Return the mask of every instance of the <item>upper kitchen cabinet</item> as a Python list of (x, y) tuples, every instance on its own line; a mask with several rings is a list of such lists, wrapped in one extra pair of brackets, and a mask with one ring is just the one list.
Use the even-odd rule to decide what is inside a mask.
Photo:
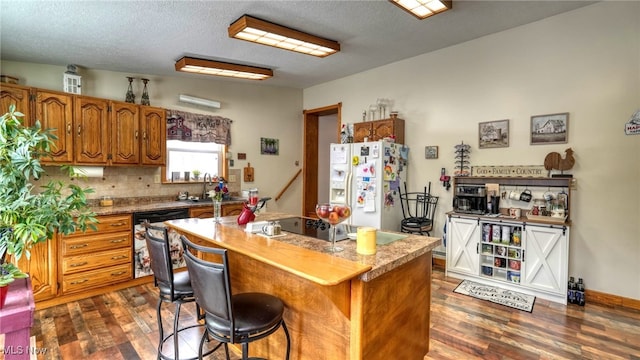
[(104, 99), (81, 96), (76, 96), (75, 101), (75, 109), (74, 113), (75, 121), (74, 125), (75, 137), (74, 145), (75, 163), (92, 165), (99, 164), (107, 164), (109, 155), (109, 126), (108, 101)]
[(53, 145), (51, 151), (52, 158), (43, 158), (42, 163), (73, 163), (73, 98), (72, 94), (42, 90), (35, 90), (35, 119), (39, 120), (43, 129), (51, 129), (51, 133), (56, 136), (56, 139), (52, 139)]
[(2, 115), (9, 111), (10, 105), (14, 104), (16, 107), (16, 111), (23, 113), (25, 115), (24, 119), (28, 126), (32, 124), (30, 104), (30, 88), (12, 84), (2, 83), (0, 86), (0, 111)]
[(111, 130), (111, 144), (110, 163), (120, 165), (136, 165), (140, 163), (140, 150), (141, 146), (140, 139), (140, 106), (130, 103), (113, 101), (111, 104), (110, 124)]
[(11, 104), (16, 104), (16, 110), (25, 115), (24, 121), (29, 125), (34, 125), (38, 119), (43, 129), (50, 129), (57, 139), (53, 139), (52, 153), (53, 157), (40, 159), (45, 164), (68, 164), (113, 166), (124, 165), (143, 165), (162, 166), (166, 164), (166, 116), (165, 109), (80, 95), (2, 83), (1, 87), (0, 106), (3, 114), (8, 111)]
[(141, 129), (142, 133), (141, 144), (141, 165), (149, 165), (164, 166), (166, 163), (166, 114), (164, 109), (160, 108), (145, 106), (141, 106)]
[(354, 142), (364, 142), (366, 137), (368, 141), (377, 141), (382, 140), (386, 137), (395, 136), (395, 143), (404, 144), (404, 119), (390, 118), (390, 119), (386, 119), (356, 123), (354, 123)]

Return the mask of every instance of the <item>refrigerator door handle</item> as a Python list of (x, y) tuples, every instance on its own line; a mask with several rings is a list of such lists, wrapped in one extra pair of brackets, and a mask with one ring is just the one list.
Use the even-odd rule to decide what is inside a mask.
[(352, 225), (353, 209), (351, 202), (352, 202), (352, 196), (351, 198), (352, 188), (352, 183), (353, 173), (349, 171), (346, 177), (346, 193), (345, 204), (351, 208), (352, 209), (351, 214), (347, 221), (347, 224)]
[(351, 204), (352, 200), (351, 194), (352, 192), (352, 176), (353, 176), (352, 172), (349, 172), (347, 176), (346, 187), (346, 195), (345, 204), (351, 207), (353, 205)]

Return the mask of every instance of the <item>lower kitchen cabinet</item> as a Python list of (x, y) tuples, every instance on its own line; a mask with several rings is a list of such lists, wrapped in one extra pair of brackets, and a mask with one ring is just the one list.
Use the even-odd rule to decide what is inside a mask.
[(223, 204), (221, 208), (222, 217), (223, 216), (227, 216), (240, 215), (244, 207), (244, 203), (231, 203), (229, 204)]
[(56, 296), (58, 291), (57, 280), (56, 240), (49, 240), (37, 244), (30, 249), (30, 256), (29, 260), (24, 254), (16, 264), (20, 269), (28, 273), (30, 277), (35, 301), (40, 301), (52, 298)]
[[(209, 206), (205, 206), (193, 207), (189, 209), (189, 216), (196, 218), (209, 218), (213, 217), (213, 205)], [(221, 206), (221, 216), (230, 216), (239, 215), (242, 211), (243, 207), (243, 203), (225, 203), (223, 202)]]
[(60, 295), (96, 288), (132, 279), (132, 222), (131, 215), (107, 215), (98, 217), (97, 232), (86, 231), (86, 233), (78, 232), (64, 236), (60, 236), (60, 264), (59, 275), (61, 287)]
[(530, 222), (522, 222), (471, 216), (450, 216), (447, 223), (446, 266), (447, 276), (456, 277), (527, 293), (546, 299), (566, 304), (567, 298), (569, 226), (565, 225), (555, 225)]

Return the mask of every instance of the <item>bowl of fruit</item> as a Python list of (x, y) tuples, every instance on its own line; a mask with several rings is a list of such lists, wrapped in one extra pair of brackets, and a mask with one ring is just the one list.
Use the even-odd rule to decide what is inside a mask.
[(344, 249), (335, 246), (336, 230), (336, 226), (346, 220), (351, 214), (351, 209), (348, 205), (340, 204), (316, 204), (316, 214), (320, 219), (329, 223), (332, 228), (330, 234), (331, 246), (327, 247), (325, 250), (329, 252), (338, 252)]

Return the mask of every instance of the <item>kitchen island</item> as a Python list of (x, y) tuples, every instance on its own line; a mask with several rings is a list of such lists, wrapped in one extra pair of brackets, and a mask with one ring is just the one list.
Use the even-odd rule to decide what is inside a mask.
[[(286, 304), (285, 319), (291, 335), (291, 359), (421, 359), (428, 353), (431, 286), (431, 250), (440, 244), (440, 239), (415, 235), (378, 247), (376, 255), (364, 256), (357, 254), (355, 241), (344, 241), (339, 244), (346, 250), (332, 255), (320, 251), (328, 242), (294, 234), (271, 238), (244, 232), (244, 226), (237, 226), (235, 217), (226, 217), (218, 225), (211, 219), (193, 219), (169, 220), (165, 224), (201, 244), (228, 249), (234, 293), (260, 291), (281, 297)], [(250, 345), (250, 355), (273, 359), (284, 358), (285, 338), (281, 331)], [(256, 221), (284, 218), (291, 215), (273, 213), (259, 214)]]

